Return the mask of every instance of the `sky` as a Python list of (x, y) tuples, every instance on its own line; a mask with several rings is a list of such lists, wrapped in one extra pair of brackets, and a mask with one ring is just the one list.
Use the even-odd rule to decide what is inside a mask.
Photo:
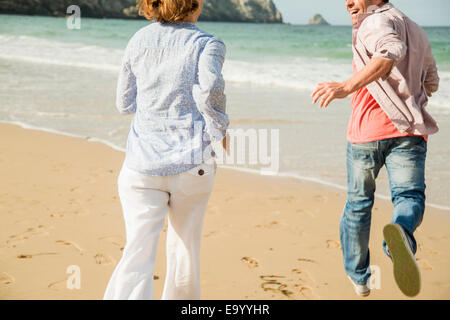
[[(350, 20), (345, 8), (345, 0), (273, 0), (276, 5), (283, 16), (284, 22), (295, 24), (306, 24), (313, 15), (319, 13), (330, 23), (336, 25), (350, 25)], [(390, 2), (416, 22), (423, 26), (450, 26), (450, 0), (390, 0)]]

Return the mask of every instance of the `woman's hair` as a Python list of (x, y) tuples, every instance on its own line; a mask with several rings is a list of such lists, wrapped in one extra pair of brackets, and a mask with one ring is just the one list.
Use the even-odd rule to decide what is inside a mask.
[(159, 22), (165, 23), (169, 23), (178, 22), (183, 20), (191, 13), (195, 11), (199, 8), (199, 4), (198, 0), (137, 0), (137, 6), (139, 10), (139, 15), (144, 16), (149, 20), (153, 20)]

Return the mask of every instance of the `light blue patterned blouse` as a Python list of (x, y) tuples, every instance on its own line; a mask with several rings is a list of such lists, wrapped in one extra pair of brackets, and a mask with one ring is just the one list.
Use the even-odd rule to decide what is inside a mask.
[(130, 169), (154, 176), (168, 176), (182, 173), (202, 164), (215, 155), (210, 142), (218, 142), (224, 138), (229, 121), (226, 111), (226, 98), (224, 92), (225, 85), (222, 74), (222, 67), (224, 62), (226, 50), (224, 43), (216, 37), (202, 31), (191, 23), (164, 24), (160, 23), (153, 23), (137, 32), (130, 41), (126, 49), (118, 81), (117, 96), (117, 108), (123, 114), (135, 113), (128, 139), (125, 164)]

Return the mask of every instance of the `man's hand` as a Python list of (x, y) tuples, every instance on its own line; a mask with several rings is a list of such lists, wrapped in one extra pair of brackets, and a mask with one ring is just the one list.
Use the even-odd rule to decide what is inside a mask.
[(394, 61), (392, 60), (377, 57), (370, 60), (368, 64), (360, 71), (356, 73), (353, 77), (343, 83), (327, 82), (319, 83), (318, 86), (311, 96), (313, 99), (313, 105), (317, 102), (319, 98), (323, 96), (319, 106), (323, 107), (327, 107), (332, 100), (345, 98), (354, 92), (383, 77), (387, 76), (391, 71), (394, 65)]
[(326, 107), (335, 99), (341, 99), (345, 98), (351, 94), (351, 90), (349, 90), (346, 83), (328, 82), (323, 82), (318, 84), (317, 88), (315, 90), (311, 95), (313, 99), (313, 105), (322, 97), (322, 99), (320, 103), (320, 107)]

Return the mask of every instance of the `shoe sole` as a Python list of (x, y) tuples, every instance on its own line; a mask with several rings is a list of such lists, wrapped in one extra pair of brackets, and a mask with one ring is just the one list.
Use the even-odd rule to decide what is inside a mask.
[(357, 295), (361, 297), (364, 297), (365, 298), (370, 296), (370, 290), (369, 292), (365, 294), (361, 294), (356, 292)]
[(362, 293), (358, 292), (358, 291), (355, 286), (355, 284), (349, 276), (347, 276), (350, 281), (354, 287), (354, 288), (356, 295), (360, 296), (361, 297), (366, 297), (370, 296), (371, 290), (367, 291), (368, 292)]
[(399, 225), (393, 224), (385, 225), (383, 232), (386, 243), (393, 261), (394, 277), (397, 284), (402, 293), (409, 297), (413, 297), (418, 295), (421, 289), (421, 276), (419, 267), (413, 254), (406, 243), (407, 239), (406, 239), (403, 231)]

